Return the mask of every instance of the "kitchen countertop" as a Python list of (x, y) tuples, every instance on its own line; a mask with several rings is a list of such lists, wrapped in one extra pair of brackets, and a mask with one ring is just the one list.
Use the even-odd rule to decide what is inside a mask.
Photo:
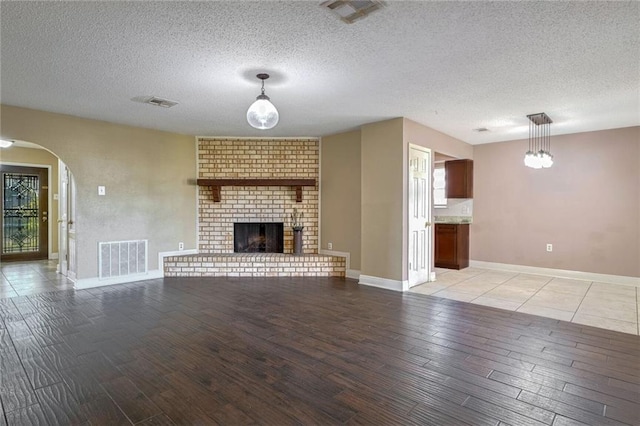
[(461, 216), (434, 216), (434, 224), (471, 224), (473, 220), (473, 217)]

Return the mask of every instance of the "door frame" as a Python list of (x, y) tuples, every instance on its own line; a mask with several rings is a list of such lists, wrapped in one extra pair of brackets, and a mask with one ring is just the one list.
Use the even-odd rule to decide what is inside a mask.
[(51, 189), (52, 169), (51, 165), (31, 163), (25, 163), (6, 161), (0, 161), (0, 164), (8, 166), (29, 167), (36, 168), (47, 169), (48, 188), (47, 201), (47, 218), (48, 216), (47, 225), (47, 260), (54, 259), (56, 258), (52, 256), (52, 245), (53, 233), (51, 223), (53, 210), (52, 209), (53, 192)]
[(67, 228), (68, 212), (68, 188), (69, 172), (67, 167), (61, 159), (58, 159), (58, 224), (58, 262), (56, 271), (62, 275), (67, 276), (68, 264), (68, 233)]
[[(426, 282), (432, 281), (434, 268), (433, 262), (434, 248), (434, 243), (433, 234), (434, 230), (433, 221), (433, 165), (433, 149), (412, 143), (408, 143), (406, 157), (406, 177), (407, 181), (406, 188), (406, 215), (405, 219), (407, 224), (406, 229), (406, 249), (407, 257), (404, 263), (407, 273), (407, 284), (409, 289), (419, 284)], [(429, 159), (428, 172), (429, 176), (428, 183), (428, 193), (427, 220), (431, 225), (428, 227), (427, 236), (428, 257), (427, 262), (427, 281), (416, 283), (411, 282), (409, 264), (410, 258), (411, 232), (410, 221), (411, 211), (409, 203), (410, 195), (409, 193), (410, 189), (411, 169), (410, 164), (411, 152), (412, 148), (429, 154)]]
[(77, 194), (77, 187), (74, 176), (72, 171), (67, 167), (68, 174), (67, 203), (67, 231), (65, 235), (67, 247), (67, 278), (75, 282), (77, 278), (77, 243), (76, 232), (77, 210), (76, 204)]

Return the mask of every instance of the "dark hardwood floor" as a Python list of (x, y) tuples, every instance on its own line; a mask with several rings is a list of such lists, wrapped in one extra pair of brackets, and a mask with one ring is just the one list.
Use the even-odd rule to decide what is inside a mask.
[(290, 424), (577, 425), (640, 425), (640, 337), (513, 312), (415, 294), (404, 294), (366, 287), (341, 279), (219, 279), (166, 279), (78, 291), (68, 290), (0, 300), (0, 398), (3, 413), (0, 424), (89, 424), (93, 425), (250, 424), (286, 425)]

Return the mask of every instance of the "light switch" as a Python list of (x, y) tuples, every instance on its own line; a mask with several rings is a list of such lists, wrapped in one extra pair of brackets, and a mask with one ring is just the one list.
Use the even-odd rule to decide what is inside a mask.
[(98, 186), (98, 194), (99, 196), (103, 196), (106, 195), (106, 187), (104, 186)]

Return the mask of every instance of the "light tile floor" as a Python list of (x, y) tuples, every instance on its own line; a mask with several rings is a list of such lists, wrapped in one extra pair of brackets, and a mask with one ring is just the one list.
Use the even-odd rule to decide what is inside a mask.
[(0, 265), (0, 299), (5, 298), (29, 295), (45, 292), (73, 289), (73, 283), (61, 275), (56, 273), (56, 269), (57, 261), (46, 260), (42, 261), (16, 262), (2, 262)]
[(639, 335), (639, 316), (640, 306), (639, 291), (637, 287), (577, 280), (528, 274), (523, 274), (475, 268), (467, 268), (459, 271), (436, 268), (437, 280), (414, 287), (409, 291), (445, 298), (503, 309), (531, 314), (638, 335)]

